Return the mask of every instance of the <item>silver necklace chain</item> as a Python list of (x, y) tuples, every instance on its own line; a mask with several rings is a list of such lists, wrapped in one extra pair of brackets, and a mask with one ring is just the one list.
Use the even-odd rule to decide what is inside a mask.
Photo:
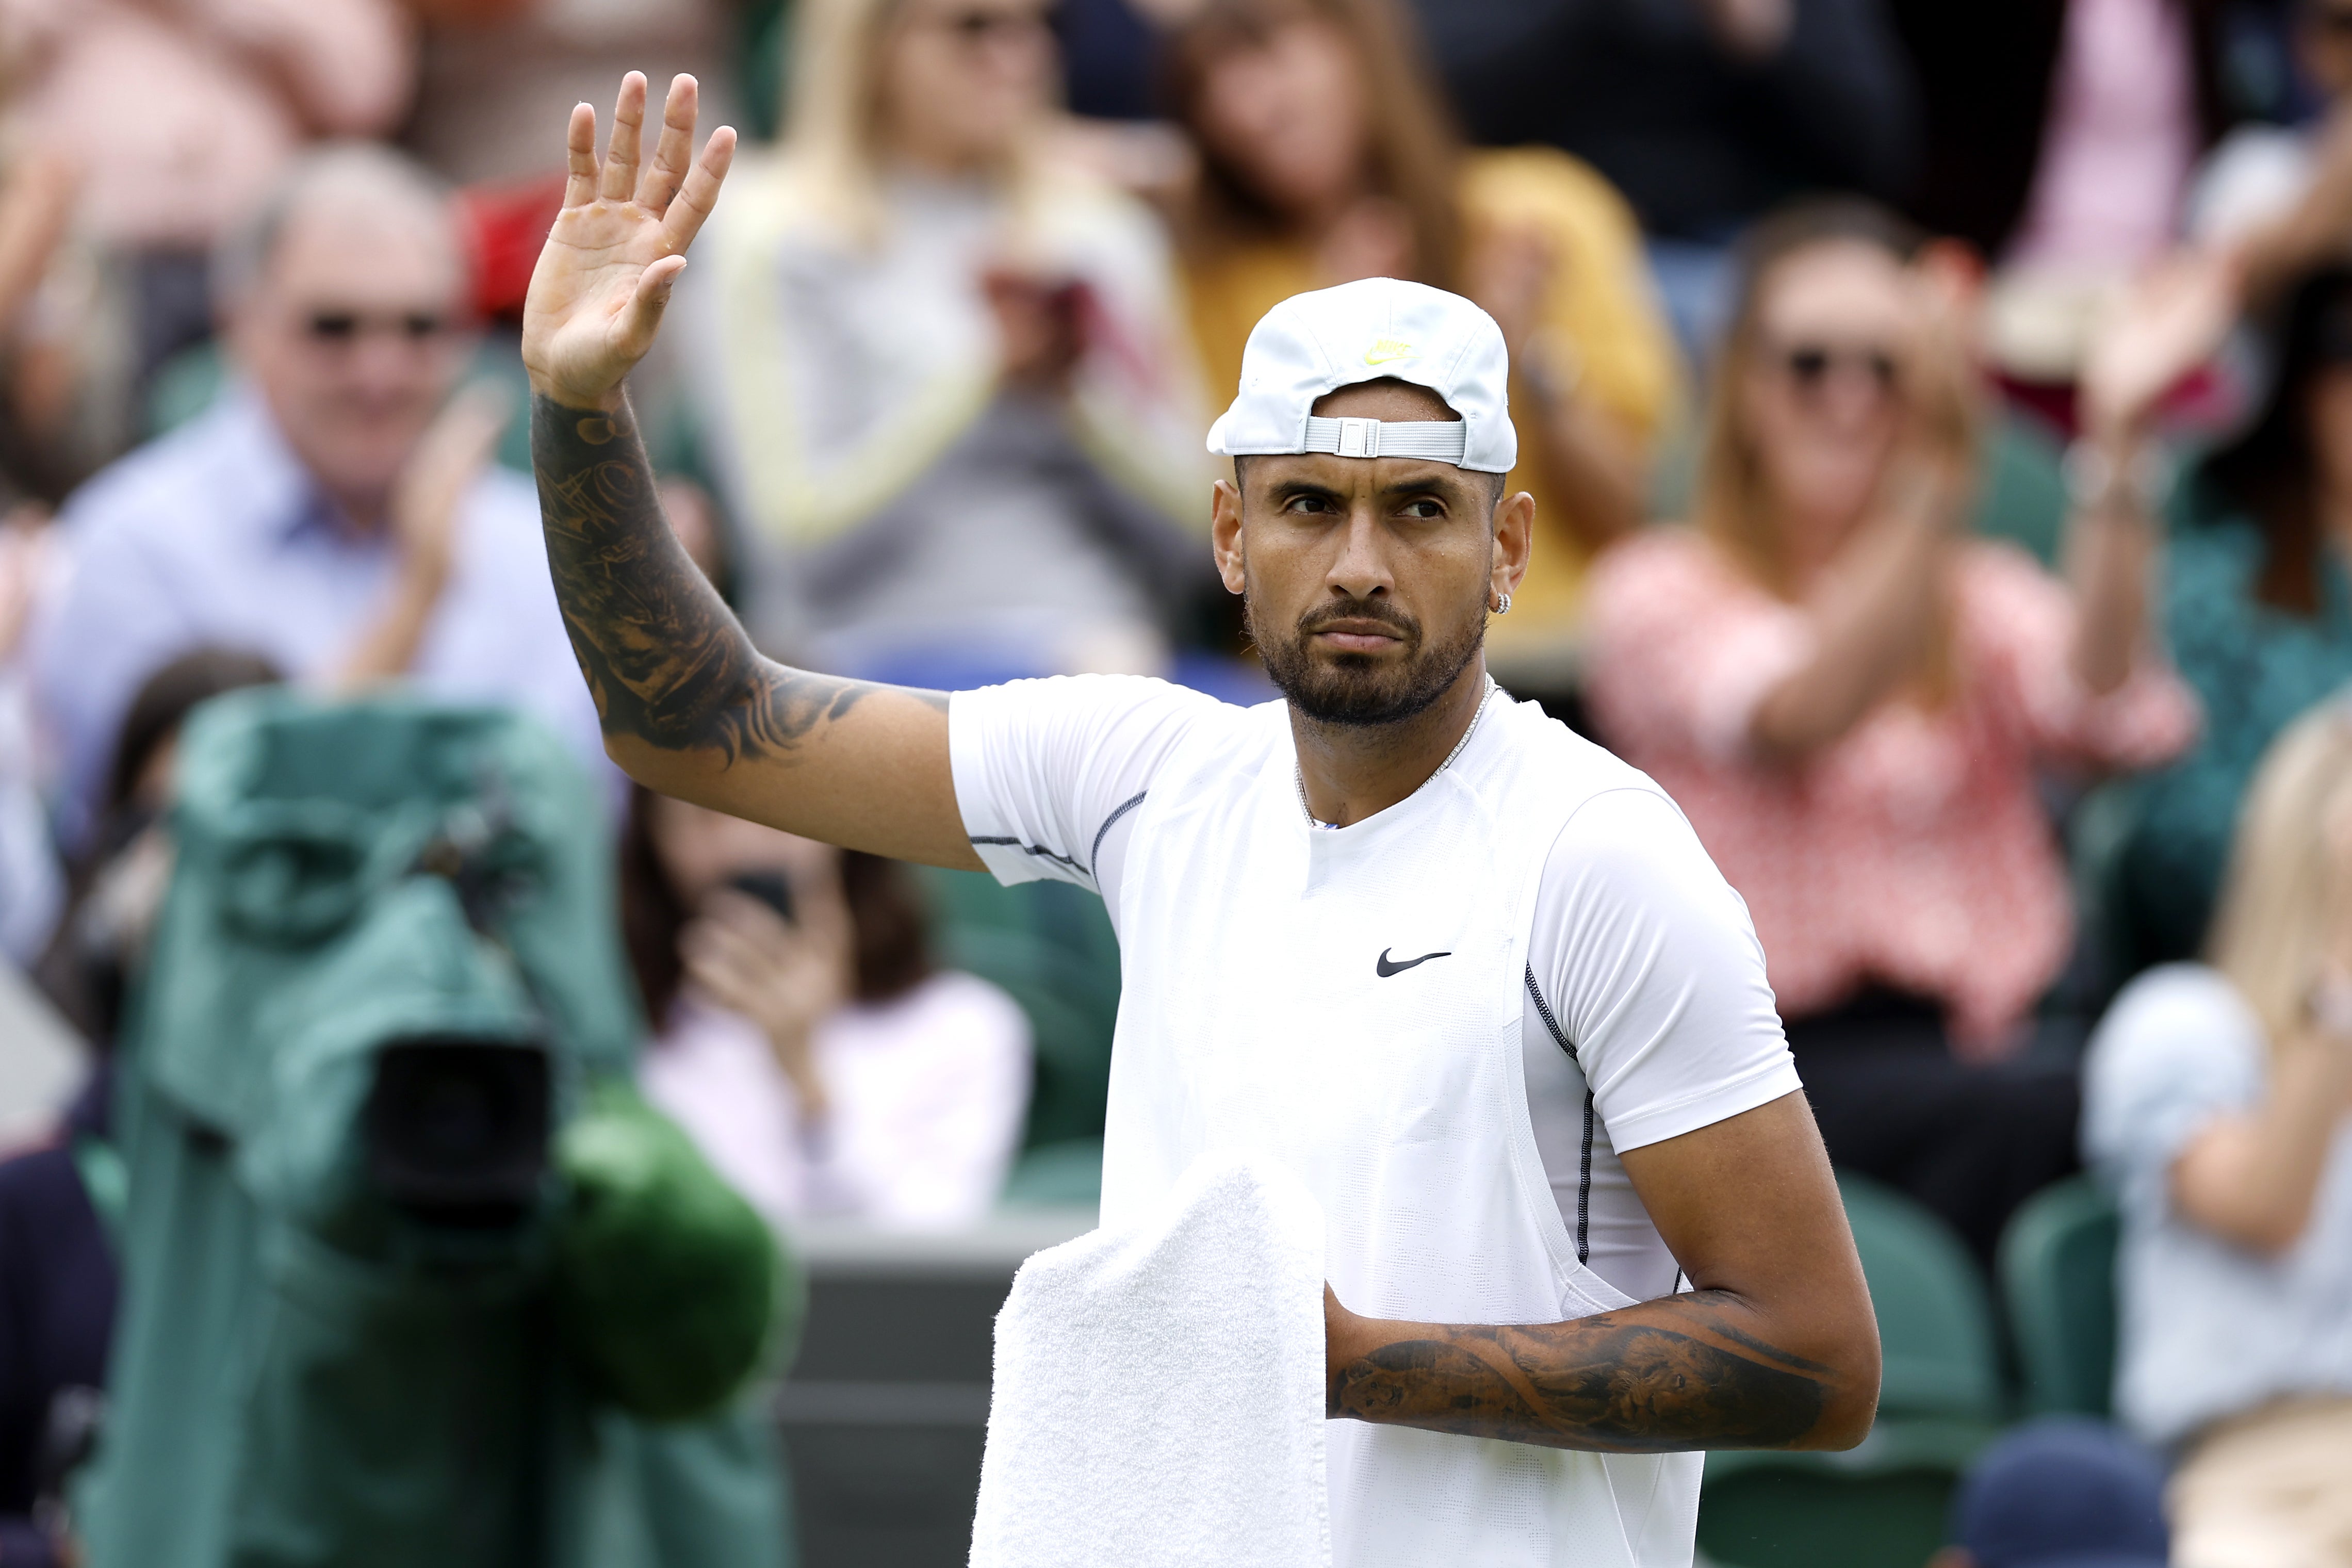
[[(1462, 752), (1478, 728), (1487, 705), (1500, 687), (1488, 676), (1478, 707), (1474, 712), (1473, 720), (1454, 746), (1432, 774), (1432, 779), (1445, 772)], [(1310, 826), (1335, 830), (1339, 825), (1325, 822), (1316, 817), (1309, 805), (1303, 779), (1303, 770), (1294, 762), (1294, 778), (1302, 812)]]

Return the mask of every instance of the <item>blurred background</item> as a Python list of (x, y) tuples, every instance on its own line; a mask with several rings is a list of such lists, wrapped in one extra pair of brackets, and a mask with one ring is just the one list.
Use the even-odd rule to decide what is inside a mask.
[[(1119, 960), (1089, 896), (846, 855), (631, 789), (605, 762), (544, 572), (516, 345), (528, 273), (560, 201), (568, 109), (683, 70), (748, 142), (635, 393), (675, 530), (769, 653), (814, 669), (945, 689), (1082, 670), (1153, 673), (1244, 703), (1274, 695), (1209, 564), (1205, 431), (1260, 314), (1293, 291), (1385, 274), (1464, 291), (1501, 324), (1538, 535), (1530, 575), (1487, 643), (1497, 679), (1660, 780), (1746, 900), (1863, 1249), (1887, 1355), (1879, 1427), (1851, 1455), (1711, 1455), (1698, 1540), (1721, 1568), (2021, 1568), (2077, 1557), (2214, 1568), (2352, 1566), (2352, 0), (0, 0), (0, 1563), (360, 1563), (353, 1542), (461, 1519), (479, 1562), (941, 1565), (963, 1561), (988, 1404), (991, 1319), (1022, 1258), (1091, 1226)], [(677, 1369), (734, 1330), (633, 1320), (629, 1282), (596, 1262), (632, 1204), (751, 1269), (743, 1364), (694, 1383)], [(678, 1174), (643, 1187), (567, 1131), (601, 1117)]]

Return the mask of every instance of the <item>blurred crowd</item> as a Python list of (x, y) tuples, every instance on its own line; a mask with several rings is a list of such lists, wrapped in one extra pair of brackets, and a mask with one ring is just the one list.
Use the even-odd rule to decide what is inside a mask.
[[(1746, 900), (1832, 1157), (1915, 1197), (1988, 1263), (2018, 1205), (2088, 1161), (2123, 1208), (2122, 1420), (2169, 1449), (2176, 1560), (2195, 1568), (2352, 1565), (2352, 0), (0, 0), (0, 943), (104, 1054), (171, 865), (163, 826), (178, 724), (203, 700), (256, 682), (354, 691), (391, 681), (536, 712), (609, 784), (628, 949), (650, 1021), (644, 1084), (765, 1214), (954, 1224), (989, 1208), (1022, 1142), (1032, 1024), (1003, 990), (934, 960), (920, 888), (904, 871), (632, 791), (606, 767), (543, 567), (514, 347), (530, 260), (560, 199), (564, 115), (633, 68), (698, 75), (706, 115), (751, 137), (635, 392), (676, 529), (767, 650), (808, 668), (945, 689), (1078, 670), (1154, 672), (1242, 701), (1272, 695), (1209, 568), (1203, 427), (1230, 395), (1249, 327), (1289, 293), (1371, 275), (1410, 277), (1469, 294), (1502, 326), (1538, 537), (1525, 589), (1488, 637), (1496, 677), (1657, 777)], [(0, 1170), (0, 1269), (54, 1252), (73, 1310), (0, 1306), (1, 1558), (42, 1551), (26, 1422), (57, 1387), (103, 1382), (104, 1251), (58, 1215), (58, 1150)], [(104, 1070), (71, 1111), (71, 1146), (106, 1137)]]

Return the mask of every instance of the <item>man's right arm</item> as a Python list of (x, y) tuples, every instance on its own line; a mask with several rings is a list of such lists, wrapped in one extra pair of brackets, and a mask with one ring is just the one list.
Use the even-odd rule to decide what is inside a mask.
[(981, 864), (964, 832), (950, 774), (945, 697), (793, 670), (763, 658), (668, 529), (622, 383), (648, 347), (689, 242), (710, 209), (732, 151), (731, 132), (716, 132), (698, 162), (691, 157), (697, 89), (688, 77), (673, 83), (656, 154), (640, 178), (637, 144), (646, 104), (644, 79), (633, 72), (624, 82), (607, 158), (595, 159), (593, 113), (581, 105), (569, 129), (571, 185), (535, 274), (526, 310), (524, 357), (532, 380), (532, 447), (551, 571), (569, 636), (599, 710), (607, 752), (633, 777), (654, 790), (814, 838), (888, 856), (970, 869)]

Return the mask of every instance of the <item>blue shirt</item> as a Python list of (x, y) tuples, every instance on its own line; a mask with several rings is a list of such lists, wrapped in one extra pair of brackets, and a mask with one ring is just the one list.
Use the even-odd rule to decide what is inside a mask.
[(2136, 1434), (2153, 1443), (2176, 1443), (2212, 1423), (2288, 1395), (2352, 1395), (2352, 1125), (2339, 1124), (2304, 1235), (2273, 1258), (2233, 1246), (2180, 1215), (2172, 1200), (2171, 1170), (2188, 1145), (2220, 1117), (2256, 1110), (2268, 1092), (2270, 1047), (2258, 1018), (2225, 976), (2201, 965), (2175, 964), (2146, 972), (2122, 992), (2091, 1041), (2084, 1066), (2084, 1157), (2118, 1198), (2123, 1215), (2116, 1411)]
[[(356, 533), (341, 521), (283, 439), (261, 398), (240, 388), (203, 416), (111, 465), (75, 494), (59, 517), (69, 574), (35, 631), (31, 660), (37, 703), (64, 755), (62, 825), (69, 842), (79, 838), (102, 792), (119, 726), (140, 685), (163, 663), (202, 646), (229, 647), (267, 656), (296, 680), (329, 678), (387, 605), (397, 570), (397, 548), (386, 535)], [(575, 661), (553, 596), (533, 486), (520, 475), (492, 468), (464, 498), (453, 572), (411, 667), (411, 679), (436, 696), (518, 705), (553, 725), (598, 769), (604, 767), (596, 713)]]

